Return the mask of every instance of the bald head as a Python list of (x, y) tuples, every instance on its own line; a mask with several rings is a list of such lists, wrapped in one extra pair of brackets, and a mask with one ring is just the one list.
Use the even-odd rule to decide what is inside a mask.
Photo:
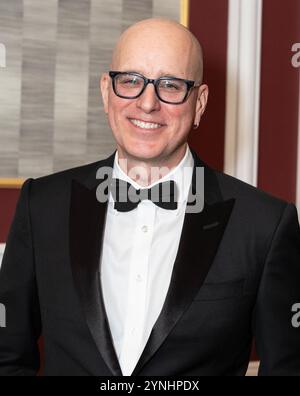
[[(153, 62), (165, 61), (163, 58), (174, 52), (180, 55), (180, 65), (175, 66), (181, 68), (183, 73), (186, 71), (189, 75), (180, 77), (192, 79), (202, 83), (203, 73), (203, 57), (201, 45), (197, 39), (187, 28), (175, 21), (163, 18), (150, 18), (136, 23), (123, 32), (118, 41), (114, 50), (112, 60), (111, 69), (118, 70), (122, 67), (126, 67), (127, 55), (133, 53), (135, 49), (140, 54), (142, 49), (146, 55), (145, 62), (149, 62), (153, 53)], [(151, 67), (148, 63), (145, 67)], [(166, 71), (172, 73), (172, 70)]]

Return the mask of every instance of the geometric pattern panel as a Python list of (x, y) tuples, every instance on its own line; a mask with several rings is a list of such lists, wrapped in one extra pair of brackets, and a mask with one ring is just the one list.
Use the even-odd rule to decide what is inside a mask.
[(121, 32), (133, 23), (139, 20), (156, 16), (163, 16), (180, 21), (180, 0), (46, 0), (0, 0), (0, 42), (6, 47), (6, 68), (0, 66), (0, 177), (11, 178), (37, 177), (104, 158), (115, 149), (115, 143), (104, 112), (99, 87), (99, 80), (103, 71), (108, 71), (113, 48)]

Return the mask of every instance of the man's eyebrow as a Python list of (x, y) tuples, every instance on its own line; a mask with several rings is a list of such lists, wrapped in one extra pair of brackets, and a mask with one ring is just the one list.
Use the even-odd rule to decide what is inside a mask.
[[(184, 79), (184, 77), (179, 77), (178, 75), (167, 72), (160, 71), (158, 75), (160, 76), (158, 78), (164, 77), (171, 78), (180, 78)], [(144, 73), (137, 69), (133, 70), (125, 70), (122, 72), (129, 73), (137, 73), (142, 75), (146, 77), (148, 77), (149, 76), (145, 76)]]

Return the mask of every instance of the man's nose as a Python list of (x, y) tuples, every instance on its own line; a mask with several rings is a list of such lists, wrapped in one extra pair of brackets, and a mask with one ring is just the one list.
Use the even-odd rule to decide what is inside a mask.
[(146, 113), (151, 113), (152, 111), (156, 111), (160, 109), (160, 101), (156, 94), (154, 85), (152, 84), (148, 84), (145, 89), (141, 96), (137, 98), (137, 106), (141, 109)]

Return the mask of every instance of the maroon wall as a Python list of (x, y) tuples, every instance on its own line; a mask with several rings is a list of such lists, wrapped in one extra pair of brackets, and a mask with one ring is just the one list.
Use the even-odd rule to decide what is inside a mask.
[(19, 197), (20, 189), (17, 188), (11, 189), (0, 188), (0, 243), (5, 243), (10, 225), (14, 214), (18, 197)]
[(261, 79), (260, 135), (259, 150), (258, 183), (260, 188), (286, 200), (296, 202), (297, 152), (299, 85), (299, 70), (291, 66), (291, 59), (293, 54), (291, 50), (293, 43), (300, 42), (300, 0), (289, 0), (285, 2), (281, 0), (264, 0), (263, 13), (262, 56)]
[(210, 91), (207, 110), (201, 122), (198, 130), (191, 132), (189, 143), (199, 154), (203, 160), (212, 166), (223, 171), (224, 158), (226, 91), (227, 55), (227, 35), (228, 13), (228, 0), (190, 0), (189, 27), (202, 44), (204, 52), (204, 83), (208, 84)]

